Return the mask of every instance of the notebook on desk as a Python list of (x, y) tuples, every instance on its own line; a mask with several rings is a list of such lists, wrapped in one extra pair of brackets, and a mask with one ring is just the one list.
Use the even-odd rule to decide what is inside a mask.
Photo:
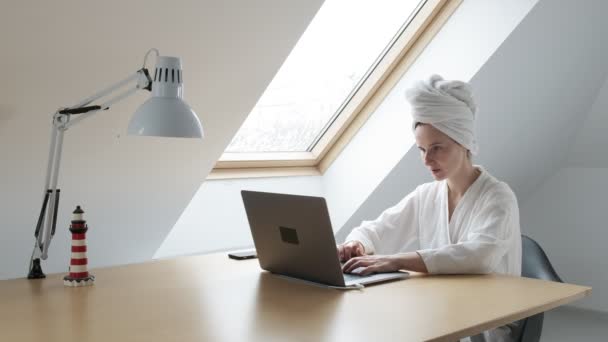
[(408, 277), (408, 273), (402, 272), (381, 273), (364, 276), (343, 273), (338, 255), (334, 236), (325, 199), (321, 197), (304, 196), (252, 191), (241, 192), (255, 247), (261, 268), (273, 273), (335, 287), (346, 288)]

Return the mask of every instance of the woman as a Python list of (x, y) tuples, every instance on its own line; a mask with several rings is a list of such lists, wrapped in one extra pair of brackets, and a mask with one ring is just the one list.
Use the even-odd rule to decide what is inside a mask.
[[(474, 119), (476, 110), (470, 86), (466, 83), (458, 81), (446, 81), (435, 74), (425, 81), (419, 82), (405, 94), (412, 106), (414, 137), (424, 163), (436, 181), (420, 185), (396, 205), (386, 210), (375, 221), (365, 221), (348, 235), (345, 243), (338, 246), (338, 252), (341, 260), (346, 262), (343, 267), (344, 272), (365, 275), (372, 273), (387, 272), (403, 269), (434, 274), (499, 273), (519, 276), (521, 272), (521, 242), (519, 222), (519, 212), (516, 197), (508, 185), (497, 180), (481, 167), (473, 165), (471, 158), (478, 150), (474, 135)], [(488, 331), (471, 340), (510, 341), (511, 326)]]

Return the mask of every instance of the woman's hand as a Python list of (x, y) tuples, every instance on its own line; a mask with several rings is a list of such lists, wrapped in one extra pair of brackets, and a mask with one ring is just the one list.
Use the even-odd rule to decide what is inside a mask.
[(394, 272), (402, 268), (399, 255), (365, 255), (367, 256), (356, 257), (352, 258), (345, 263), (342, 268), (344, 273), (351, 273), (354, 269), (363, 268), (355, 274), (365, 276), (374, 273)]
[(419, 254), (415, 252), (409, 252), (411, 253), (406, 253), (391, 255), (369, 255), (352, 258), (345, 263), (342, 268), (344, 273), (352, 273), (353, 270), (360, 268), (362, 269), (355, 274), (364, 276), (374, 273), (394, 272), (402, 269), (419, 272), (428, 273), (427, 268)]
[(337, 246), (338, 254), (340, 261), (343, 262), (347, 261), (354, 257), (361, 256), (365, 255), (365, 251), (364, 247), (361, 242), (353, 240)]

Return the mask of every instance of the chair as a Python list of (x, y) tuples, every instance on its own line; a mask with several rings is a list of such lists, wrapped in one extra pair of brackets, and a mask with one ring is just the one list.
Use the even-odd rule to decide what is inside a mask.
[[(531, 238), (522, 234), (522, 276), (526, 277), (558, 282), (563, 282), (554, 269), (545, 253), (538, 243)], [(543, 312), (520, 321), (520, 335), (519, 342), (536, 342), (540, 341), (544, 316)]]

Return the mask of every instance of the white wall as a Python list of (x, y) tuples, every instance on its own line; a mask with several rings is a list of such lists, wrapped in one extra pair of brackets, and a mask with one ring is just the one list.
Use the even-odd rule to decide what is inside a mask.
[(309, 176), (305, 177), (289, 177), (218, 180), (205, 181), (184, 211), (174, 227), (153, 257), (159, 258), (229, 249), (235, 249), (252, 247), (253, 243), (240, 192), (242, 190), (248, 190), (285, 193), (313, 196), (322, 196), (320, 176)]
[(541, 244), (560, 277), (566, 282), (589, 286), (593, 288), (591, 296), (572, 304), (581, 307), (604, 311), (608, 311), (608, 273), (606, 245), (608, 238), (608, 230), (606, 224), (608, 220), (608, 209), (606, 198), (608, 191), (608, 168), (591, 168), (567, 167), (561, 169), (544, 183), (540, 189), (527, 199), (521, 210), (521, 221), (526, 233)]
[(521, 213), (522, 224), (530, 235), (541, 243), (557, 271), (564, 281), (592, 286), (594, 291), (590, 297), (575, 303), (576, 306), (598, 310), (608, 311), (608, 267), (605, 262), (608, 258), (605, 244), (608, 239), (608, 205), (606, 199), (608, 192), (608, 139), (605, 132), (608, 127), (608, 80), (607, 78), (588, 115), (579, 118), (583, 124), (568, 152), (566, 161), (556, 174), (546, 180), (537, 192), (525, 201)]
[(0, 96), (0, 216), (0, 278), (25, 276), (33, 242), (33, 232), (40, 206), (46, 164), (51, 113), (61, 106), (68, 106), (125, 77), (141, 67), (145, 51), (154, 46), (164, 54), (180, 56), (184, 62), (185, 98), (199, 115), (207, 134), (204, 141), (124, 137), (130, 115), (145, 98), (143, 92), (69, 130), (66, 135), (60, 183), (62, 195), (57, 232), (44, 268), (48, 272), (65, 271), (68, 265), (70, 239), (67, 229), (73, 208), (79, 203), (84, 207), (90, 227), (88, 243), (90, 265), (95, 266), (144, 261), (152, 257), (199, 187), (320, 6), (323, 0), (281, 1), (277, 0), (175, 1), (72, 1), (62, 0), (47, 2), (26, 0), (3, 2), (0, 14), (0, 40), (2, 44)]
[(588, 115), (578, 119), (582, 124), (566, 156), (566, 166), (571, 167), (598, 168), (608, 168), (608, 136), (607, 132), (608, 124), (608, 77), (600, 90)]

